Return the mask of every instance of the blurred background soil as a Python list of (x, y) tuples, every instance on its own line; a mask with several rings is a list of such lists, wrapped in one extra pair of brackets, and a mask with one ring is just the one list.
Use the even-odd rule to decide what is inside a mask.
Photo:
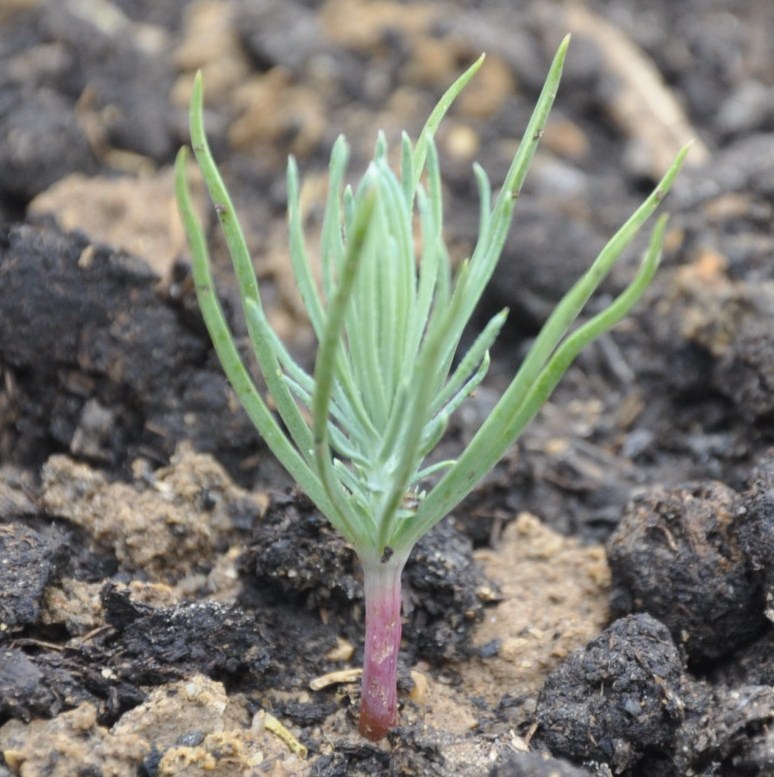
[[(774, 775), (774, 454), (774, 53), (774, 8), (768, 0), (592, 1), (193, 0), (2, 0), (0, 18), (0, 775), (601, 775)], [(332, 143), (343, 132), (351, 145), (350, 180), (364, 171), (379, 129), (397, 151), (402, 129), (415, 139), (440, 93), (484, 51), (487, 61), (438, 130), (448, 245), (456, 261), (469, 255), (476, 240), (478, 205), (472, 165), (478, 160), (497, 187), (505, 174), (557, 46), (568, 31), (573, 37), (558, 98), (522, 196), (501, 263), (468, 337), (503, 305), (511, 310), (486, 383), (454, 420), (444, 447), (453, 456), (490, 410), (553, 306), (657, 181), (685, 141), (694, 140), (687, 166), (663, 207), (672, 214), (662, 269), (632, 315), (582, 354), (535, 422), (477, 491), (419, 545), (406, 571), (400, 727), (379, 746), (356, 735), (357, 668), (362, 657), (362, 588), (356, 560), (270, 457), (227, 386), (199, 317), (173, 195), (171, 165), (187, 134), (187, 106), (194, 72), (203, 70), (209, 138), (244, 227), (272, 324), (301, 360), (310, 365), (315, 348), (288, 264), (285, 169), (289, 153), (299, 162), (309, 249), (316, 251)], [(245, 336), (223, 239), (192, 169), (224, 306), (238, 338)], [(627, 253), (588, 308), (592, 315), (631, 279), (646, 235)]]

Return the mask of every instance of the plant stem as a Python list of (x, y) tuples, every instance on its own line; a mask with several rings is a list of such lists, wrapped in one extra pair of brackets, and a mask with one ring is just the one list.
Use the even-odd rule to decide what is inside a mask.
[(393, 554), (389, 559), (363, 562), (365, 598), (365, 645), (359, 725), (360, 734), (372, 741), (381, 740), (397, 722), (397, 662), (401, 636), (401, 576), (407, 555)]

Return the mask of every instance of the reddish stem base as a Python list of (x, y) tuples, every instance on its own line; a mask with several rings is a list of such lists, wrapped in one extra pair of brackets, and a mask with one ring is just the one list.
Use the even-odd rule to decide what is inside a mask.
[(397, 722), (397, 662), (401, 636), (401, 575), (405, 560), (393, 558), (383, 563), (378, 561), (364, 565), (365, 608), (366, 614), (365, 646), (359, 726), (360, 733), (370, 741), (381, 740)]

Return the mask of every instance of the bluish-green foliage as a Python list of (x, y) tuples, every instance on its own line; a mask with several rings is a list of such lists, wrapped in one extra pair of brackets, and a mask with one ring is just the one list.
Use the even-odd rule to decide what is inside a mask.
[(457, 355), (462, 334), (498, 262), (510, 226), (515, 203), (554, 101), (569, 40), (558, 49), (533, 115), (499, 193), (493, 199), (489, 179), (479, 166), (474, 167), (480, 198), (480, 231), (474, 253), (454, 271), (444, 242), (441, 176), (433, 134), (450, 105), (482, 64), (482, 57), (456, 81), (438, 104), (415, 145), (403, 135), (400, 176), (388, 166), (386, 139), (379, 137), (373, 160), (354, 190), (344, 186), (349, 147), (341, 136), (331, 153), (328, 195), (321, 238), (322, 283), (318, 287), (307, 251), (300, 212), (298, 171), (292, 158), (288, 166), (290, 262), (319, 346), (314, 371), (310, 376), (293, 359), (267, 321), (247, 248), (228, 194), (209, 151), (203, 125), (201, 76), (197, 76), (191, 106), (192, 147), (221, 223), (231, 253), (253, 350), (281, 422), (267, 407), (241, 359), (216, 296), (204, 235), (192, 208), (185, 178), (185, 149), (177, 160), (177, 197), (192, 253), (195, 285), (203, 316), (222, 364), (240, 400), (271, 450), (302, 488), (366, 562), (393, 555), (404, 560), (414, 543), (461, 501), (494, 466), (540, 408), (579, 351), (623, 317), (647, 288), (659, 261), (666, 219), (658, 219), (643, 261), (631, 284), (603, 311), (573, 329), (579, 313), (641, 226), (653, 213), (673, 183), (688, 150), (684, 148), (655, 190), (615, 235), (554, 310), (511, 383), (470, 443), (457, 459), (428, 466), (424, 463), (442, 437), (450, 416), (481, 382), (489, 365), (488, 351), (505, 321), (505, 310), (494, 316), (465, 354)]

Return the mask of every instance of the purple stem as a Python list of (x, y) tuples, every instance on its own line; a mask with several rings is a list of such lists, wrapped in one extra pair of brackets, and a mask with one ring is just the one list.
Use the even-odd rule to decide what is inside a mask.
[(365, 630), (365, 645), (359, 726), (360, 733), (370, 741), (381, 740), (397, 722), (397, 662), (401, 636), (401, 575), (406, 559), (396, 555), (385, 561), (375, 561), (363, 564), (364, 578), (366, 623)]

